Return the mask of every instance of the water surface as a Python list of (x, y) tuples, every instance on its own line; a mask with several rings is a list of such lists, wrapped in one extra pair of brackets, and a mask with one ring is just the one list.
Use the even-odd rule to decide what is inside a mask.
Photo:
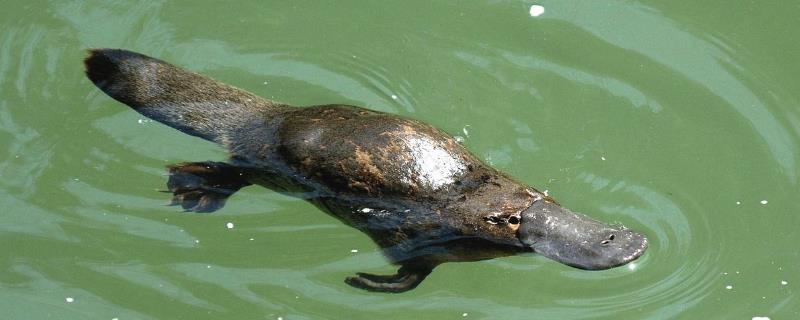
[[(800, 318), (800, 280), (798, 180), (800, 129), (799, 5), (792, 3), (599, 1), (540, 1), (546, 12), (533, 18), (526, 1), (379, 1), (239, 1), (235, 3), (143, 1), (58, 1), (8, 2), (0, 14), (0, 230), (0, 308), (8, 319), (749, 319), (759, 316), (781, 319)], [(187, 214), (166, 205), (164, 166), (181, 161), (223, 160), (226, 156), (219, 147), (145, 119), (99, 92), (82, 74), (81, 58), (92, 47), (121, 47), (156, 56), (272, 99), (298, 105), (345, 102), (427, 121), (457, 136), (481, 159), (549, 193), (569, 208), (608, 222), (619, 222), (648, 234), (651, 249), (633, 265), (601, 272), (580, 271), (534, 255), (442, 265), (417, 289), (398, 296), (353, 290), (341, 280), (355, 272), (393, 273), (372, 240), (305, 202), (253, 186), (237, 193), (221, 211), (208, 215)]]

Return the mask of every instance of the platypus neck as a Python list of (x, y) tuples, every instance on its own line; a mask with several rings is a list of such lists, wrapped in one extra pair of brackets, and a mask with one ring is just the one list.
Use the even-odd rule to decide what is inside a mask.
[(443, 210), (448, 211), (447, 217), (453, 219), (452, 224), (463, 237), (477, 237), (508, 245), (521, 246), (516, 233), (519, 223), (520, 213), (534, 203), (547, 197), (535, 189), (522, 184), (511, 178), (491, 168), (483, 166), (475, 169), (474, 174), (463, 181), (461, 188), (455, 190)]

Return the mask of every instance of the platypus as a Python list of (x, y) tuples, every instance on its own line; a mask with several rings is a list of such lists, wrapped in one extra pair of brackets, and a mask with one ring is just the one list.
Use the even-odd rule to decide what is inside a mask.
[(152, 57), (122, 49), (92, 49), (84, 62), (86, 75), (102, 91), (143, 115), (193, 136), (216, 142), (229, 152), (230, 158), (224, 162), (211, 161), (182, 163), (169, 166), (168, 190), (173, 194), (172, 203), (192, 212), (212, 212), (221, 208), (230, 196), (243, 187), (257, 185), (304, 199), (345, 223), (367, 234), (399, 268), (395, 275), (355, 274), (344, 281), (354, 287), (379, 292), (403, 292), (416, 288), (441, 262), (476, 261), (532, 251), (575, 268), (599, 270), (623, 265), (638, 258), (647, 248), (647, 237), (621, 225), (607, 224), (564, 208), (551, 197), (487, 165), (471, 153), (450, 135), (421, 121), (355, 106), (336, 104), (297, 107), (268, 100)]

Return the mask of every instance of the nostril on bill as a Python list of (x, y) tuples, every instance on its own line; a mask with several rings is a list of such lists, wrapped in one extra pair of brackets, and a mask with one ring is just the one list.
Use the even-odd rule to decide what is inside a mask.
[(606, 240), (602, 240), (600, 243), (602, 244), (600, 245), (606, 245), (608, 244), (615, 239), (615, 235), (614, 234), (610, 234)]

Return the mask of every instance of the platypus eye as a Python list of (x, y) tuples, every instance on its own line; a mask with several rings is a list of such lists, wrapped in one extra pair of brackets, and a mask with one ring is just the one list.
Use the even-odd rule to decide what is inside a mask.
[(520, 218), (517, 216), (512, 216), (506, 217), (497, 215), (494, 215), (490, 216), (484, 216), (483, 220), (491, 224), (503, 224), (501, 225), (509, 224), (516, 225), (520, 223)]
[(483, 218), (484, 220), (485, 221), (491, 224), (498, 224), (506, 222), (501, 217), (497, 216), (487, 216)]

